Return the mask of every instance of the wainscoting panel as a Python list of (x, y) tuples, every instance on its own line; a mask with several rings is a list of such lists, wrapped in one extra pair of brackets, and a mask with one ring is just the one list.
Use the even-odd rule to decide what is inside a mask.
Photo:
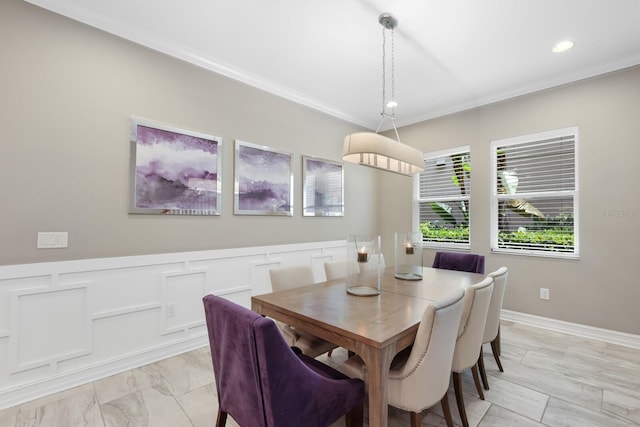
[(222, 296), (249, 308), (251, 295), (271, 292), (269, 269), (284, 266), (304, 264), (312, 267), (316, 282), (325, 280), (323, 265), (325, 261), (344, 259), (346, 241), (311, 242), (311, 243), (140, 256), (4, 266), (0, 266), (0, 410), (5, 408), (206, 345), (208, 341), (201, 297), (209, 293)]
[(162, 321), (161, 334), (165, 335), (176, 332), (183, 331), (188, 335), (188, 330), (205, 324), (202, 314), (202, 304), (201, 300), (202, 296), (208, 293), (207, 278), (208, 269), (202, 269), (198, 270), (190, 270), (179, 272), (162, 273), (161, 296), (161, 317)]
[[(43, 366), (51, 365), (55, 371), (55, 365), (60, 361), (74, 358), (92, 352), (92, 334), (90, 310), (90, 291), (87, 283), (74, 285), (60, 286), (12, 291), (10, 301), (9, 358), (9, 372), (14, 373)], [(58, 308), (65, 307), (64, 311)]]
[(270, 283), (269, 270), (275, 268), (279, 268), (283, 266), (283, 260), (278, 258), (262, 261), (253, 261), (251, 264), (251, 268), (250, 272), (253, 285), (252, 291), (252, 295), (258, 295), (271, 292), (272, 291)]

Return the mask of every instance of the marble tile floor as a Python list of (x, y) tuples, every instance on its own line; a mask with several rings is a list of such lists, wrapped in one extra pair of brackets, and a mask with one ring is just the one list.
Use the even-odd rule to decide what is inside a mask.
[[(465, 401), (470, 425), (479, 427), (494, 426), (517, 427), (550, 426), (591, 427), (640, 426), (640, 349), (634, 349), (506, 322), (502, 322), (502, 361), (505, 372), (499, 373), (487, 344), (485, 351), (485, 362), (491, 389), (485, 392), (485, 401), (478, 399), (470, 374), (464, 376)], [(144, 426), (155, 427), (201, 427), (214, 425), (217, 411), (216, 393), (209, 352), (206, 347), (0, 411), (0, 427)], [(445, 426), (440, 404), (424, 412), (422, 426)], [(407, 412), (389, 407), (389, 427), (409, 426), (409, 416)], [(337, 368), (346, 357), (346, 350), (334, 350), (332, 357), (320, 356), (321, 360)], [(451, 387), (449, 397), (455, 424), (461, 425)], [(331, 427), (344, 427), (344, 420), (340, 420)], [(238, 427), (232, 419), (228, 419), (227, 426)]]

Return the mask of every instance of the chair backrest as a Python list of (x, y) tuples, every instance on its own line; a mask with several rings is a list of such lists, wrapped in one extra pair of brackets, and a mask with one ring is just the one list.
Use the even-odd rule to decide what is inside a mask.
[(499, 268), (499, 269), (488, 274), (488, 277), (492, 277), (494, 282), (492, 295), (488, 311), (485, 329), (484, 332), (483, 343), (487, 343), (492, 341), (497, 337), (500, 321), (500, 314), (502, 307), (508, 276), (508, 268), (503, 266)]
[(298, 266), (284, 267), (272, 269), (269, 271), (272, 290), (276, 292), (295, 288), (310, 285), (315, 283), (311, 267), (306, 265), (300, 265)]
[(324, 268), (326, 276), (326, 280), (333, 280), (337, 279), (346, 278), (347, 274), (347, 260), (339, 260), (337, 261), (328, 261), (324, 263)]
[(455, 346), (458, 328), (462, 312), (464, 291), (458, 290), (436, 305), (429, 305), (423, 315), (415, 340), (405, 364), (398, 370), (392, 369), (389, 376), (389, 402), (395, 406), (400, 404), (402, 408), (408, 408), (413, 411), (418, 412), (440, 401), (448, 389), (453, 355)]
[(382, 253), (381, 253), (377, 255), (370, 255), (369, 258), (369, 262), (373, 264), (373, 261), (376, 256), (378, 257), (380, 268), (381, 270), (385, 268), (385, 261), (384, 257)]
[(207, 295), (203, 298), (218, 399), (220, 410), (227, 412), (241, 425), (253, 425), (259, 427), (266, 426), (265, 417), (265, 412), (260, 381), (260, 371), (258, 365), (258, 356), (255, 344), (255, 322), (272, 321), (222, 298), (211, 295)]
[(437, 268), (484, 274), (485, 257), (483, 255), (451, 252), (442, 252), (438, 251), (435, 255), (432, 267)]
[[(361, 380), (345, 378), (330, 378), (321, 374), (300, 359), (284, 341), (274, 321), (227, 300), (213, 295), (206, 295), (203, 299), (220, 410), (230, 414), (240, 426), (270, 427), (303, 425), (311, 427), (329, 425), (363, 400), (364, 386)], [(331, 369), (312, 359), (308, 359), (324, 368)]]
[(364, 263), (359, 263), (359, 268), (362, 268), (362, 271), (373, 270), (377, 266), (379, 267), (380, 271), (384, 270), (386, 266), (385, 265), (385, 261), (384, 257), (382, 253), (378, 254), (371, 254), (368, 258), (368, 262)]
[(487, 315), (493, 289), (493, 278), (487, 277), (480, 282), (469, 287), (465, 293), (463, 309), (453, 358), (452, 371), (459, 372), (474, 365), (477, 361), (482, 342)]

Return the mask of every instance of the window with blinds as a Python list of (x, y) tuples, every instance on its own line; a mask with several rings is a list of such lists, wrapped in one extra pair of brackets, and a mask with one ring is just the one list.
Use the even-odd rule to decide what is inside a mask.
[(471, 192), (471, 165), (470, 150), (468, 146), (449, 150), (429, 153), (425, 153), (425, 171), (419, 174), (418, 180), (417, 203), (417, 214), (419, 229), (422, 233), (425, 244), (432, 247), (446, 247), (469, 248), (469, 214), (469, 204)]
[(537, 134), (494, 141), (491, 142), (492, 158), (492, 251), (564, 257), (574, 257), (578, 255), (578, 195), (577, 150), (578, 128), (572, 127)]

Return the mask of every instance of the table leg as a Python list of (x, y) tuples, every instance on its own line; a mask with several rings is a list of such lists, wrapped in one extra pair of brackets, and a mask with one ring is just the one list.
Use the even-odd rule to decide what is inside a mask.
[(368, 401), (369, 403), (369, 427), (386, 427), (388, 420), (388, 392), (387, 388), (388, 382), (388, 375), (391, 362), (391, 356), (394, 352), (394, 345), (381, 349), (364, 346), (358, 349), (358, 354), (363, 360), (367, 368)]

